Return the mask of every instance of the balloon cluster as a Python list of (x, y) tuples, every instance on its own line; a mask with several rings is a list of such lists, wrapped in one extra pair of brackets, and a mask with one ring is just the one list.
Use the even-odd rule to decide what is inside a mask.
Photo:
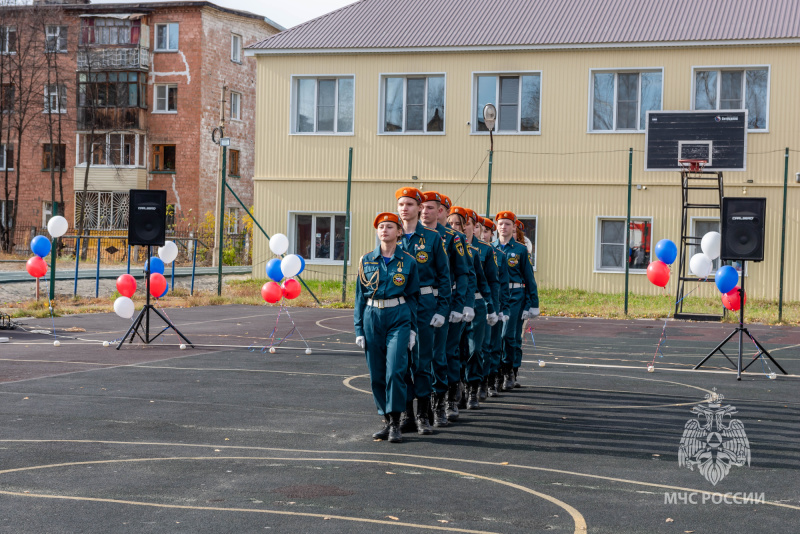
[[(692, 256), (689, 265), (690, 271), (701, 279), (707, 279), (711, 273), (713, 261), (720, 256), (721, 244), (721, 234), (717, 232), (709, 232), (702, 237), (701, 244), (702, 252)], [(742, 304), (738, 285), (739, 275), (736, 269), (731, 266), (722, 266), (714, 274), (715, 284), (722, 295), (721, 299), (723, 304), (728, 310), (735, 311), (740, 309)]]
[(647, 277), (650, 282), (659, 287), (665, 287), (669, 281), (670, 277), (670, 270), (669, 266), (674, 262), (677, 256), (677, 247), (673, 241), (666, 239), (662, 239), (656, 245), (655, 250), (658, 260), (650, 263), (647, 268)]
[[(26, 262), (26, 270), (33, 278), (40, 278), (45, 276), (47, 272), (47, 263), (42, 259), (51, 253), (51, 243), (49, 239), (42, 235), (37, 235), (31, 240), (30, 247), (34, 255)], [(48, 232), (52, 238), (58, 238), (64, 235), (68, 229), (68, 222), (63, 216), (54, 216), (49, 221), (47, 225)]]
[[(166, 241), (164, 246), (158, 248), (158, 257), (152, 257), (145, 261), (144, 270), (150, 272), (150, 294), (157, 299), (163, 297), (167, 292), (169, 287), (164, 274), (165, 266), (175, 261), (178, 255), (178, 247), (173, 241)], [(136, 279), (131, 274), (123, 274), (117, 279), (116, 287), (121, 296), (114, 301), (114, 310), (121, 318), (130, 319), (133, 315), (135, 306), (131, 298), (135, 294), (137, 287)]]
[[(305, 269), (305, 261), (300, 255), (290, 254), (280, 259), (275, 257), (266, 264), (266, 274), (271, 280), (262, 286), (261, 293), (264, 300), (269, 303), (277, 303), (282, 297), (292, 301), (301, 294), (301, 287), (298, 281), (292, 277), (299, 275)], [(279, 257), (288, 251), (289, 241), (284, 234), (274, 234), (269, 242), (270, 250)]]

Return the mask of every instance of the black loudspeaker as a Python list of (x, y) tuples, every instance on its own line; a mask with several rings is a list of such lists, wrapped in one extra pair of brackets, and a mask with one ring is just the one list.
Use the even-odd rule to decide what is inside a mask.
[(157, 246), (164, 246), (165, 242), (166, 212), (166, 190), (130, 190), (129, 195), (130, 206), (129, 217), (128, 240), (130, 245)]
[(765, 217), (766, 211), (766, 198), (731, 198), (722, 198), (721, 245), (721, 260), (742, 260), (759, 262), (764, 260)]

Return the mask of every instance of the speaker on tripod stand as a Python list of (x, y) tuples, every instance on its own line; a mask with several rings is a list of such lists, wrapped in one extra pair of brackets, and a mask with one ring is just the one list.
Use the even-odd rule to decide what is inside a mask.
[[(738, 326), (710, 353), (693, 368), (698, 369), (717, 352), (721, 354), (737, 369), (737, 380), (741, 380), (741, 374), (763, 355), (767, 356), (783, 374), (788, 374), (772, 357), (769, 353), (748, 330), (744, 325), (745, 303), (745, 267), (747, 261), (762, 262), (764, 257), (766, 198), (738, 198), (726, 197), (722, 199), (721, 220), (721, 260), (741, 261), (741, 283), (739, 287), (740, 317)], [(743, 369), (743, 338), (745, 334), (752, 340), (759, 351)], [(738, 332), (738, 359), (735, 363), (723, 350), (723, 346)]]
[[(134, 246), (147, 246), (147, 259), (145, 271), (145, 280), (146, 303), (117, 347), (118, 351), (130, 336), (130, 344), (137, 335), (145, 344), (149, 344), (163, 334), (166, 330), (171, 328), (189, 345), (193, 346), (189, 340), (176, 328), (172, 322), (150, 303), (150, 268), (151, 246), (164, 246), (166, 230), (166, 190), (129, 190), (129, 213), (128, 244)], [(150, 337), (150, 311), (158, 315), (167, 325), (156, 336)], [(143, 327), (144, 335), (138, 330)]]

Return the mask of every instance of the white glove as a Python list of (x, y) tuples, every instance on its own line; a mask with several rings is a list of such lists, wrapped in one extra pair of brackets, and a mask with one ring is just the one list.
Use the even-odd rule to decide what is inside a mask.
[(510, 318), (510, 316), (503, 313), (501, 313), (500, 318), (500, 319), (503, 323), (507, 322)]
[(364, 336), (358, 336), (355, 341), (356, 345), (360, 347), (361, 349), (365, 349), (365, 344), (366, 344)]
[(431, 327), (438, 328), (444, 325), (445, 319), (442, 315), (438, 314), (434, 314), (430, 323)]
[(459, 323), (463, 320), (463, 316), (460, 312), (451, 311), (449, 318), (449, 322), (452, 323)]
[(499, 318), (498, 314), (493, 312), (493, 313), (487, 315), (487, 323), (489, 326), (493, 326), (498, 323)]
[(469, 307), (464, 307), (463, 314), (463, 318), (464, 322), (470, 323), (475, 317), (475, 312), (473, 308)]
[(539, 308), (531, 308), (527, 311), (529, 311), (530, 318), (534, 318), (540, 315), (540, 313)]
[(408, 346), (408, 350), (412, 350), (415, 344), (416, 340), (416, 334), (412, 329), (410, 332), (410, 336)]
[(522, 320), (524, 321), (530, 318), (530, 314), (528, 310), (525, 310), (522, 312), (521, 319)]

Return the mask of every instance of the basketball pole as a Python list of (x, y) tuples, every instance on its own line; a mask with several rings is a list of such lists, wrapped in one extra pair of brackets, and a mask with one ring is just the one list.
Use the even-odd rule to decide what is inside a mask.
[(624, 307), (624, 314), (628, 316), (629, 292), (629, 288), (630, 238), (631, 201), (632, 187), (632, 166), (633, 148), (631, 147), (629, 151), (628, 180), (627, 201), (627, 209), (625, 243), (625, 284)]
[(781, 231), (781, 246), (780, 267), (779, 290), (778, 317), (778, 322), (782, 323), (783, 305), (784, 273), (785, 257), (786, 218), (787, 200), (788, 173), (789, 153), (789, 148), (786, 146), (784, 159), (785, 161), (784, 173), (783, 196), (782, 218)]

